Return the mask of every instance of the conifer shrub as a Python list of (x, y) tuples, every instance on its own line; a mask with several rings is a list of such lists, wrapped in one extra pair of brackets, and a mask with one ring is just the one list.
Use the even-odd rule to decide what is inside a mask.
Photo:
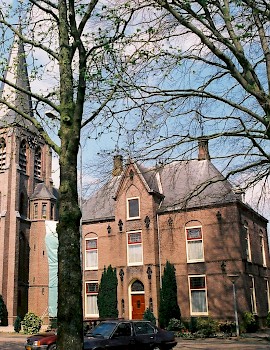
[(153, 313), (149, 308), (147, 308), (144, 313), (143, 318), (145, 320), (149, 321), (154, 325), (156, 325), (156, 318)]
[(160, 291), (159, 319), (160, 327), (165, 328), (168, 326), (169, 322), (172, 318), (181, 319), (181, 315), (180, 310), (177, 299), (177, 286), (175, 272), (175, 266), (167, 261), (165, 266), (164, 271), (162, 278), (162, 287)]
[(7, 326), (8, 324), (8, 314), (6, 306), (4, 301), (2, 295), (0, 295), (0, 325), (3, 326)]
[(105, 267), (101, 278), (97, 300), (98, 307), (99, 311), (99, 317), (104, 319), (109, 318), (118, 318), (117, 299), (117, 288), (118, 282), (116, 273), (116, 269), (109, 265), (107, 269)]
[(33, 334), (38, 333), (38, 332), (40, 329), (42, 324), (42, 320), (38, 316), (31, 312), (28, 312), (24, 317), (21, 323), (22, 325), (23, 330), (24, 334)]
[(21, 323), (22, 321), (20, 316), (17, 316), (14, 323), (14, 330), (17, 334), (18, 333), (21, 331)]

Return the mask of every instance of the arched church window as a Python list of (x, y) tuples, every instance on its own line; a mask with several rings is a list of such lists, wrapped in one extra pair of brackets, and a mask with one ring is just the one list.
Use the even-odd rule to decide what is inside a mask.
[(137, 280), (135, 281), (134, 281), (131, 287), (131, 291), (134, 292), (144, 291), (144, 286), (142, 282), (138, 280)]
[(27, 158), (26, 154), (27, 148), (26, 142), (27, 141), (23, 140), (20, 145), (19, 158), (19, 165), (22, 171), (22, 172), (26, 173), (27, 162)]
[(40, 179), (41, 175), (41, 148), (39, 147), (37, 147), (35, 151), (34, 166), (34, 175), (35, 177), (39, 177)]
[(26, 204), (25, 197), (24, 193), (21, 193), (20, 196), (20, 202), (19, 211), (21, 216), (26, 216), (27, 214), (27, 209)]
[(4, 139), (2, 137), (0, 140), (0, 169), (4, 169), (6, 162), (6, 144)]
[(19, 262), (18, 273), (18, 277), (19, 281), (24, 283), (28, 283), (29, 274), (28, 276), (29, 270), (28, 268), (29, 264), (29, 246), (26, 238), (24, 233), (20, 231), (19, 236), (19, 248), (18, 246), (19, 254), (19, 259), (18, 264)]

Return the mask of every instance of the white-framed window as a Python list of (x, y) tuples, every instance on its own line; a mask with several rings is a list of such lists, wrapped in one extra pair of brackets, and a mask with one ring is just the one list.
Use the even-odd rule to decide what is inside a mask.
[(250, 293), (251, 307), (251, 311), (253, 314), (257, 314), (257, 310), (256, 297), (255, 284), (255, 280), (253, 276), (251, 274), (250, 276)]
[(250, 236), (249, 231), (247, 226), (244, 226), (245, 242), (245, 252), (246, 258), (248, 262), (251, 262), (251, 253)]
[(265, 290), (266, 294), (267, 306), (268, 314), (270, 311), (270, 288), (268, 279), (265, 279), (265, 284), (266, 288)]
[(85, 283), (85, 316), (88, 317), (99, 317), (98, 304), (97, 306), (98, 286), (98, 282), (96, 281), (90, 281)]
[(204, 261), (203, 242), (202, 231), (202, 227), (186, 227), (186, 240), (187, 258), (187, 262), (197, 262)]
[(42, 203), (42, 218), (46, 218), (47, 216), (47, 203)]
[(38, 219), (38, 203), (34, 203), (33, 208), (33, 217), (34, 219)]
[(98, 253), (97, 238), (87, 238), (85, 241), (85, 269), (88, 270), (97, 270), (98, 268)]
[(127, 249), (128, 265), (131, 266), (138, 265), (142, 265), (143, 263), (143, 256), (142, 237), (142, 232), (140, 231), (132, 231), (127, 233), (128, 244)]
[(207, 291), (206, 284), (206, 276), (204, 275), (195, 275), (187, 277), (189, 278), (189, 283), (190, 305), (190, 311), (191, 315), (207, 315), (208, 313)]
[(128, 220), (132, 219), (136, 219), (140, 218), (140, 202), (138, 197), (133, 197), (135, 198), (128, 198), (127, 201), (127, 218)]
[(262, 263), (265, 268), (266, 266), (266, 257), (265, 250), (264, 237), (262, 231), (259, 232), (261, 232), (260, 237), (260, 246), (262, 258)]

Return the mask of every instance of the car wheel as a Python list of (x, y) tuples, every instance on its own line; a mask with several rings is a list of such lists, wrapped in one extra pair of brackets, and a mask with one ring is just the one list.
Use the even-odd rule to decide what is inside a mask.
[(162, 347), (158, 345), (156, 345), (151, 349), (154, 350), (162, 350)]
[(56, 344), (50, 344), (52, 345), (48, 346), (47, 350), (56, 350), (57, 348), (56, 349)]

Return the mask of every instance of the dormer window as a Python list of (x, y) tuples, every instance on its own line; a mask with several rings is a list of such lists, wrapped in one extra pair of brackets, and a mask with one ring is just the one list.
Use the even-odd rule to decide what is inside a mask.
[(26, 151), (27, 147), (26, 142), (27, 141), (23, 140), (20, 145), (19, 158), (19, 165), (23, 173), (26, 173), (27, 162)]
[(137, 197), (135, 198), (131, 198), (127, 199), (127, 218), (130, 219), (136, 219), (140, 218), (140, 207), (139, 198)]
[(5, 168), (6, 160), (6, 144), (4, 139), (2, 137), (0, 140), (0, 170), (4, 169)]

